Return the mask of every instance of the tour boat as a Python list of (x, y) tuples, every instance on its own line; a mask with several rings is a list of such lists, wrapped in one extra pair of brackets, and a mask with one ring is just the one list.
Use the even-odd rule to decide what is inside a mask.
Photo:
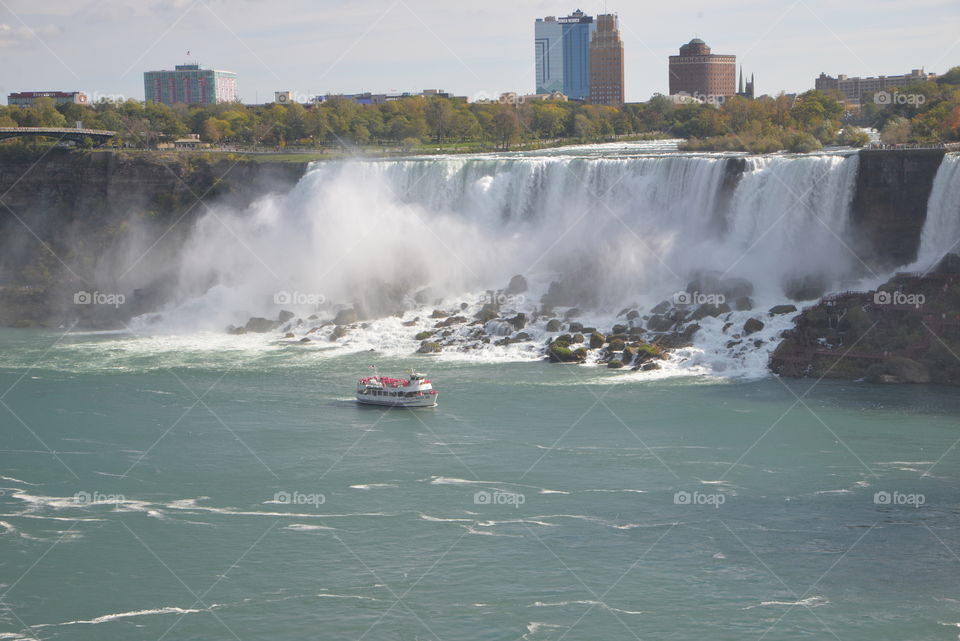
[(426, 379), (424, 375), (411, 370), (409, 380), (392, 378), (376, 375), (359, 379), (357, 383), (356, 399), (358, 403), (364, 404), (395, 407), (431, 407), (437, 405), (438, 391), (434, 389), (430, 381)]

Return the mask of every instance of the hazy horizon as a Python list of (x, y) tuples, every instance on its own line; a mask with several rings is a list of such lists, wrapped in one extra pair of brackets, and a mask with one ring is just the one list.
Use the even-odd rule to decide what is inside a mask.
[(722, 9), (687, 1), (643, 8), (627, 3), (590, 1), (582, 4), (531, 0), (503, 3), (504, 11), (491, 10), (491, 5), (452, 5), (431, 0), (378, 0), (360, 5), (339, 0), (313, 3), (291, 0), (266, 8), (245, 0), (159, 0), (143, 4), (125, 0), (79, 5), (61, 0), (49, 0), (41, 6), (22, 0), (7, 0), (0, 9), (0, 52), (7, 69), (0, 93), (49, 90), (84, 91), (94, 100), (102, 97), (143, 99), (143, 71), (171, 68), (188, 60), (207, 67), (237, 72), (241, 101), (248, 103), (270, 102), (274, 91), (291, 90), (300, 98), (326, 93), (413, 92), (434, 88), (470, 97), (507, 91), (534, 92), (533, 22), (537, 17), (568, 14), (578, 8), (592, 15), (605, 12), (619, 13), (625, 50), (626, 100), (633, 103), (667, 91), (667, 58), (693, 37), (703, 38), (716, 53), (734, 54), (747, 75), (755, 74), (758, 95), (810, 90), (820, 72), (858, 76), (898, 75), (920, 67), (940, 74), (960, 62), (960, 9), (954, 0), (916, 0), (907, 9), (892, 0), (836, 4), (813, 0), (785, 4), (747, 0), (732, 0)]

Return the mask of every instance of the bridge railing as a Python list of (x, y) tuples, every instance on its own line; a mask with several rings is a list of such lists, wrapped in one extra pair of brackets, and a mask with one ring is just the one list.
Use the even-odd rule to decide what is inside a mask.
[(0, 127), (0, 134), (6, 133), (27, 134), (79, 135), (104, 136), (116, 136), (116, 131), (94, 129), (76, 128), (35, 127), (34, 127)]

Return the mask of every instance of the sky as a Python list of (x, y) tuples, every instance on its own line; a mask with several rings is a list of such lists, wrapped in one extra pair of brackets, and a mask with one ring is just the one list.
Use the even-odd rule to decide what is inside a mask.
[(610, 11), (619, 15), (625, 51), (626, 101), (641, 101), (668, 90), (667, 58), (693, 37), (703, 38), (715, 53), (734, 54), (746, 73), (756, 75), (758, 95), (810, 90), (819, 73), (869, 76), (902, 74), (921, 67), (940, 73), (960, 64), (960, 0), (751, 0), (644, 2), (633, 0), (585, 0), (579, 3), (547, 0), (490, 0), (486, 2), (439, 0), (0, 0), (0, 93), (49, 90), (84, 91), (94, 100), (102, 97), (144, 99), (143, 72), (190, 62), (236, 72), (243, 103), (271, 102), (274, 91), (289, 90), (302, 99), (325, 93), (394, 92), (440, 89), (470, 97), (496, 96), (505, 91), (534, 92), (533, 24), (536, 17), (566, 15), (579, 8), (591, 15)]

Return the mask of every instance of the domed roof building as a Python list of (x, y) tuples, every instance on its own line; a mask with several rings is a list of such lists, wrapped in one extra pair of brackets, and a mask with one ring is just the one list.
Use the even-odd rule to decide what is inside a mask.
[(669, 95), (687, 95), (702, 102), (713, 101), (719, 102), (737, 93), (736, 78), (736, 56), (728, 55), (712, 54), (710, 47), (701, 38), (695, 38), (680, 47), (679, 55), (669, 56)]

